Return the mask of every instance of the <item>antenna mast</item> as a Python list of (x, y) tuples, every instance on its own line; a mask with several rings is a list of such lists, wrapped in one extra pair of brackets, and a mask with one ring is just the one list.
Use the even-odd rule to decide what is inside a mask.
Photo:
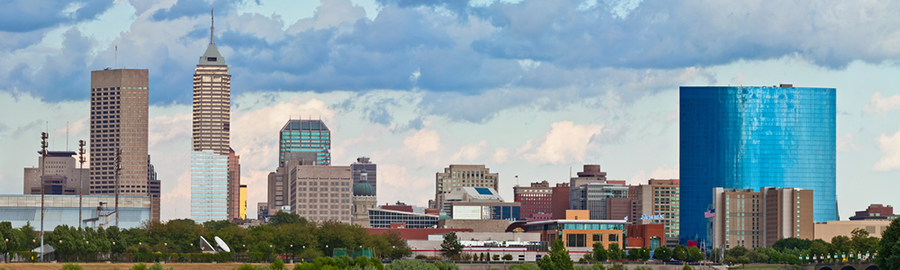
[(213, 36), (214, 30), (214, 8), (211, 8), (211, 21), (210, 38), (210, 44), (213, 44), (214, 42), (214, 34)]

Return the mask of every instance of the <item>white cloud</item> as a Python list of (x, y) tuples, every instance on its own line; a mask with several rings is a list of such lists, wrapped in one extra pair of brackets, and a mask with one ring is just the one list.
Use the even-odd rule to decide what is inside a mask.
[(497, 147), (494, 152), (493, 159), (494, 163), (499, 164), (503, 164), (507, 162), (510, 154), (509, 150), (505, 148), (501, 147)]
[(678, 166), (673, 166), (663, 165), (651, 171), (649, 174), (642, 170), (638, 171), (629, 181), (629, 184), (635, 185), (640, 184), (647, 184), (649, 179), (678, 179), (680, 171)]
[(900, 109), (900, 94), (896, 94), (889, 97), (884, 97), (880, 91), (874, 93), (869, 104), (862, 110), (866, 113), (878, 113), (882, 114), (891, 111), (895, 110)]
[(414, 134), (404, 139), (403, 143), (406, 150), (414, 154), (418, 157), (423, 157), (429, 154), (432, 154), (438, 151), (441, 147), (440, 136), (436, 130), (427, 129), (423, 129), (418, 131)]
[(900, 168), (900, 130), (892, 135), (883, 134), (877, 139), (877, 143), (882, 153), (881, 159), (874, 165), (873, 169), (877, 171), (891, 171)]
[(847, 133), (837, 138), (837, 151), (845, 152), (858, 151), (861, 149), (854, 143), (854, 135), (850, 133)]
[[(185, 138), (189, 138), (192, 137), (192, 114), (177, 113), (172, 116), (163, 115), (155, 117), (149, 119), (148, 124), (149, 131), (148, 138), (148, 147), (152, 148), (157, 146), (166, 145), (170, 145), (173, 143), (184, 142)], [(184, 147), (190, 147), (189, 145)]]
[(405, 167), (394, 164), (383, 164), (378, 164), (378, 180), (377, 187), (379, 200), (385, 202), (389, 199), (392, 204), (394, 199), (414, 204), (422, 204), (434, 196), (434, 178), (418, 177), (410, 174)]
[(461, 162), (479, 162), (481, 157), (483, 153), (483, 149), (488, 146), (488, 142), (483, 140), (478, 142), (469, 144), (463, 147), (455, 154), (451, 157), (450, 161), (454, 163)]
[[(583, 162), (588, 150), (596, 147), (593, 142), (594, 136), (602, 134), (603, 126), (594, 124), (584, 125), (576, 124), (570, 121), (562, 121), (551, 124), (551, 129), (545, 133), (540, 144), (533, 152), (525, 154), (525, 158), (531, 161), (556, 164), (570, 162)], [(526, 152), (531, 143), (529, 140), (523, 148)]]

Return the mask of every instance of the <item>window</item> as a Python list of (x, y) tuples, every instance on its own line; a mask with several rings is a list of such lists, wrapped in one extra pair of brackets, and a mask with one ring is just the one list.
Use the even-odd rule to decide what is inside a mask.
[(567, 234), (567, 238), (566, 245), (568, 247), (586, 247), (586, 234)]
[(602, 234), (593, 234), (593, 240), (591, 241), (597, 242), (602, 241)]
[(618, 234), (609, 234), (608, 236), (608, 240), (612, 242), (616, 242), (619, 241), (618, 238)]

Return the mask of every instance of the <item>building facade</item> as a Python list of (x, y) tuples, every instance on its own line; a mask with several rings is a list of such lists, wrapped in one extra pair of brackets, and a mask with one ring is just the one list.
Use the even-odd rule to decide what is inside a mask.
[(200, 58), (193, 77), (193, 105), (191, 171), (191, 218), (198, 222), (217, 220), (230, 220), (237, 212), (236, 199), (234, 195), (237, 191), (233, 187), (239, 187), (239, 175), (230, 178), (231, 169), (235, 167), (230, 164), (238, 161), (229, 159), (238, 157), (231, 153), (230, 140), (230, 87), (231, 77), (228, 66), (214, 43), (213, 26), (210, 27), (210, 42), (205, 52)]
[[(630, 210), (630, 200), (627, 200), (629, 187), (624, 185), (603, 183), (589, 183), (574, 187), (570, 187), (570, 209), (575, 210), (590, 210), (591, 219), (603, 220), (611, 218), (608, 204), (612, 202), (611, 198), (622, 198), (627, 199), (618, 201), (618, 209)], [(624, 218), (615, 218), (619, 220)]]
[(514, 192), (514, 201), (521, 203), (521, 218), (526, 219), (534, 219), (536, 214), (552, 214), (552, 189), (547, 181), (532, 183), (528, 187), (516, 186), (513, 188)]
[[(66, 151), (48, 151), (46, 159), (38, 154), (38, 167), (34, 168), (24, 168), (23, 194), (41, 194), (41, 171), (44, 170), (45, 188), (45, 194), (80, 194), (82, 189), (81, 184), (82, 179), (88, 181), (90, 169), (78, 169), (79, 165), (76, 160), (76, 152)], [(88, 191), (88, 187), (83, 190)]]
[(893, 211), (893, 207), (889, 205), (886, 206), (881, 204), (870, 204), (865, 211), (856, 211), (854, 216), (853, 216), (848, 219), (853, 220), (868, 220), (889, 219), (893, 219), (897, 217)]
[(449, 212), (449, 204), (444, 202), (445, 196), (457, 187), (473, 187), (498, 189), (498, 173), (491, 173), (489, 168), (486, 168), (485, 165), (451, 165), (442, 172), (436, 173), (436, 182), (435, 199), (430, 207), (434, 208), (438, 208)]
[[(108, 69), (92, 71), (91, 76), (90, 181), (90, 194), (111, 194), (130, 195), (139, 196), (148, 194), (147, 168), (148, 116), (148, 88), (149, 84), (148, 69)], [(121, 150), (122, 169), (116, 178), (115, 162), (117, 150)]]
[(771, 86), (734, 86), (680, 87), (680, 173), (681, 177), (680, 236), (682, 241), (698, 241), (702, 245), (708, 232), (703, 216), (713, 202), (711, 190), (715, 187), (758, 190), (763, 187), (795, 187), (814, 191), (814, 217), (817, 222), (821, 222), (838, 219), (836, 195), (836, 153), (836, 90), (832, 88), (802, 88), (789, 85)]
[(650, 179), (646, 185), (639, 185), (640, 195), (639, 201), (640, 211), (639, 215), (635, 215), (635, 221), (639, 221), (639, 224), (649, 224), (658, 223), (664, 225), (665, 233), (665, 239), (673, 243), (664, 243), (668, 246), (676, 246), (680, 233), (680, 179)]
[(228, 165), (228, 210), (229, 220), (242, 219), (241, 211), (241, 207), (245, 207), (241, 203), (241, 193), (240, 168), (240, 156), (236, 154), (233, 149), (229, 148)]
[(331, 133), (322, 120), (300, 120), (290, 119), (283, 127), (280, 131), (279, 160), (279, 166), (284, 166), (286, 160), (291, 160), (290, 153), (295, 153), (301, 156), (305, 159), (312, 159), (314, 165), (331, 165), (331, 159), (330, 153), (331, 145)]
[(257, 220), (261, 221), (265, 221), (268, 216), (269, 211), (268, 204), (267, 202), (258, 202), (257, 205)]
[(768, 247), (781, 239), (788, 238), (813, 239), (814, 235), (813, 206), (813, 191), (790, 188), (782, 188), (764, 187), (759, 192), (748, 189), (731, 189), (713, 188), (714, 208), (713, 215), (710, 219), (711, 234), (707, 237), (712, 240), (712, 246), (727, 249), (738, 246), (742, 246), (751, 249), (758, 247)]
[(552, 220), (528, 222), (526, 232), (531, 233), (540, 233), (541, 237), (539, 240), (551, 243), (558, 239), (562, 240), (567, 250), (571, 252), (586, 251), (592, 250), (594, 243), (601, 243), (607, 250), (611, 244), (617, 244), (620, 248), (624, 246), (624, 232), (627, 221), (621, 220), (567, 220)]
[[(29, 223), (33, 226), (41, 223), (41, 195), (0, 195), (0, 220), (11, 222), (12, 227), (21, 227)], [(79, 224), (79, 195), (45, 195), (44, 202), (44, 226), (45, 230), (51, 231), (58, 226), (65, 225), (78, 228)], [(115, 195), (105, 194), (107, 195), (83, 195), (81, 212), (84, 226), (94, 228), (107, 228), (115, 225), (116, 218), (112, 208), (116, 204)], [(151, 205), (149, 196), (142, 196), (120, 195), (118, 199), (119, 211), (118, 223), (120, 229), (138, 228), (151, 219), (150, 209)]]
[(425, 214), (378, 208), (369, 208), (367, 218), (369, 223), (367, 228), (405, 228), (414, 229), (437, 228), (440, 216), (436, 215)]
[(330, 220), (338, 221), (344, 223), (351, 223), (351, 194), (352, 170), (350, 166), (327, 166), (305, 165), (296, 165), (288, 168), (289, 190), (289, 205), (292, 212), (311, 221), (320, 222)]
[(239, 218), (245, 220), (247, 219), (247, 185), (240, 185), (239, 189), (240, 191), (240, 201)]
[(377, 165), (371, 162), (369, 157), (359, 157), (351, 166), (353, 170), (353, 185), (363, 182), (367, 182), (369, 184), (375, 189), (377, 195)]
[[(374, 186), (373, 186), (364, 180), (361, 182), (354, 184), (352, 192), (353, 195), (352, 200), (352, 215), (351, 220), (353, 224), (358, 225), (364, 228), (370, 228), (371, 226), (369, 216), (369, 209), (375, 208), (377, 204), (376, 192)], [(363, 172), (363, 179), (365, 179), (365, 172)]]

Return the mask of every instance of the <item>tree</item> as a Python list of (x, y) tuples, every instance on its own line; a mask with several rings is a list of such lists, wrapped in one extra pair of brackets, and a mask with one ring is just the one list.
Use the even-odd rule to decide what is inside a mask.
[(900, 269), (900, 219), (894, 219), (882, 234), (882, 237), (878, 245), (878, 251), (875, 258), (875, 262), (879, 269)]
[(277, 227), (281, 225), (299, 223), (306, 220), (302, 219), (299, 215), (287, 212), (281, 211), (274, 214), (275, 215), (269, 219), (269, 225)]
[(810, 256), (819, 257), (826, 255), (828, 252), (827, 247), (821, 242), (815, 241), (810, 245), (809, 252), (808, 252)]
[(599, 242), (595, 242), (593, 245), (593, 254), (592, 256), (594, 260), (599, 261), (604, 261), (608, 260), (608, 255), (609, 255), (607, 251), (604, 247), (603, 243)]
[(691, 262), (695, 262), (700, 261), (705, 259), (705, 255), (702, 253), (698, 247), (694, 246), (695, 247), (690, 247), (688, 250), (688, 257), (687, 261)]
[(441, 251), (443, 255), (449, 258), (453, 257), (461, 253), (463, 246), (459, 241), (457, 235), (453, 232), (445, 234), (443, 242), (441, 245)]
[(780, 252), (784, 252), (784, 250), (790, 250), (794, 249), (803, 250), (808, 250), (813, 241), (812, 240), (802, 239), (793, 237), (781, 239), (774, 243), (772, 247)]
[(688, 251), (687, 247), (682, 245), (677, 245), (673, 250), (673, 258), (679, 261), (687, 261), (689, 260)]
[(640, 254), (639, 259), (643, 261), (646, 261), (650, 259), (651, 255), (651, 251), (649, 248), (645, 247), (641, 247), (640, 250)]
[(654, 250), (653, 258), (657, 260), (666, 261), (670, 261), (673, 255), (673, 254), (672, 250), (665, 246), (660, 246)]
[(609, 245), (609, 248), (608, 254), (609, 260), (610, 260), (614, 261), (623, 259), (624, 255), (624, 251), (620, 249), (618, 243), (613, 243)]
[(640, 249), (634, 248), (633, 249), (627, 250), (626, 253), (627, 253), (626, 258), (631, 261), (635, 261), (639, 260), (640, 256)]
[(542, 258), (538, 263), (538, 266), (543, 270), (570, 270), (574, 269), (574, 263), (569, 256), (568, 252), (565, 248), (561, 240), (557, 239), (557, 240), (553, 242), (550, 253)]
[(851, 245), (851, 241), (849, 237), (841, 235), (836, 235), (831, 240), (831, 246), (828, 253), (835, 254), (847, 254), (851, 253), (852, 246)]
[(851, 245), (854, 251), (864, 254), (871, 254), (876, 252), (879, 240), (878, 238), (870, 236), (869, 232), (861, 228), (857, 228), (852, 231), (851, 236)]

